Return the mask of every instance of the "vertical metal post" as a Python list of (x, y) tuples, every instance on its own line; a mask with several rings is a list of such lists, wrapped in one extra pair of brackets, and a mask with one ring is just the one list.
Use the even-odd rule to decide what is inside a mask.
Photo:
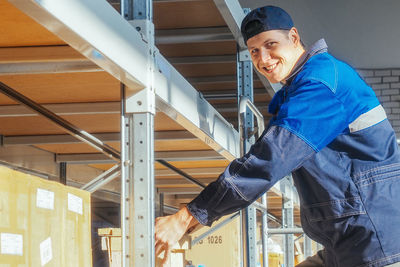
[(61, 162), (59, 163), (59, 167), (60, 175), (59, 173), (60, 179), (60, 183), (64, 184), (65, 186), (67, 183), (67, 163), (65, 162)]
[[(291, 194), (292, 190), (289, 189), (292, 187), (292, 180), (291, 176), (287, 176), (281, 182), (281, 191), (283, 194), (282, 212), (282, 216), (283, 228), (294, 228), (293, 205), (293, 197)], [(285, 267), (294, 267), (294, 238), (293, 234), (285, 234), (284, 240), (285, 256), (284, 260), (285, 264)]]
[(160, 193), (159, 196), (159, 216), (164, 216), (164, 193)]
[(133, 19), (133, 0), (121, 0), (121, 13), (125, 19), (129, 21)]
[[(250, 61), (249, 54), (247, 50), (243, 51), (238, 50), (237, 55), (237, 77), (238, 87), (237, 96), (238, 108), (239, 106), (240, 97), (245, 96), (253, 103), (253, 79), (252, 62)], [(240, 137), (241, 139), (248, 140), (252, 143), (248, 138), (249, 134), (253, 131), (254, 123), (254, 119), (252, 114), (249, 108), (247, 106), (245, 116), (242, 120), (244, 125), (240, 125), (240, 120), (239, 123), (239, 127), (243, 127), (243, 136)], [(246, 148), (246, 142), (243, 142), (244, 146), (241, 147), (245, 150), (240, 151), (244, 155), (249, 148)]]
[(304, 235), (304, 257), (306, 258), (312, 256), (312, 243), (310, 238), (305, 234)]
[(122, 267), (139, 266), (155, 267), (154, 246), (154, 152), (154, 131), (155, 97), (153, 85), (154, 57), (154, 26), (152, 22), (152, 0), (123, 0), (121, 8), (121, 12), (124, 16), (142, 35), (148, 46), (148, 54), (147, 69), (148, 77), (146, 87), (137, 93), (128, 96), (125, 86), (121, 86), (121, 184), (121, 204), (122, 250)]
[(133, 191), (134, 213), (134, 228), (135, 266), (154, 266), (154, 190), (154, 115), (149, 113), (133, 114)]
[[(268, 231), (267, 233), (268, 227), (268, 219), (267, 221), (268, 214), (265, 212), (262, 213), (261, 232), (262, 243), (263, 263), (263, 267), (267, 267), (269, 266), (268, 257)], [(266, 208), (268, 208), (267, 195), (267, 193), (265, 193), (262, 197), (262, 205)]]
[(242, 235), (242, 241), (243, 239), (242, 245), (244, 246), (243, 251), (243, 267), (257, 267), (258, 253), (256, 243), (257, 243), (256, 236), (256, 209), (253, 207), (249, 207), (241, 211)]
[(134, 247), (133, 239), (131, 237), (131, 226), (131, 216), (133, 216), (133, 204), (130, 197), (131, 188), (130, 184), (133, 179), (130, 167), (132, 164), (130, 160), (132, 156), (129, 137), (132, 131), (129, 116), (125, 112), (126, 90), (125, 85), (121, 84), (121, 221), (122, 243), (122, 257), (121, 262), (123, 267), (130, 267), (130, 262), (134, 259), (131, 259), (133, 255)]
[[(253, 207), (249, 207), (241, 211), (242, 237), (242, 241), (241, 243), (243, 247), (241, 248), (243, 257), (242, 263), (243, 267), (256, 267), (258, 256), (256, 244), (256, 209)], [(253, 77), (252, 64), (247, 50), (241, 52), (238, 48), (237, 57), (237, 71), (238, 93), (238, 107), (239, 105), (239, 100), (241, 96), (246, 96), (253, 102)], [(242, 156), (246, 153), (249, 148), (245, 146), (248, 140), (249, 134), (253, 129), (254, 121), (253, 116), (248, 108), (247, 109), (243, 119), (239, 121), (239, 127), (243, 127), (243, 136), (241, 136), (241, 152)], [(243, 125), (240, 125), (240, 121), (243, 121)]]

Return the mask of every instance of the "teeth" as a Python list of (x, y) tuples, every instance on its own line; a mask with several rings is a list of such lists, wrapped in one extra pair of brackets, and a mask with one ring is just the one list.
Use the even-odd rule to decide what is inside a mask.
[(267, 70), (268, 71), (269, 71), (275, 68), (277, 64), (276, 62), (275, 64), (271, 65), (266, 68)]

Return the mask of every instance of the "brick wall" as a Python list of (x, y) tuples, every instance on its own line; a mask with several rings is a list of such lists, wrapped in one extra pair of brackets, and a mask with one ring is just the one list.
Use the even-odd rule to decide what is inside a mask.
[(392, 125), (395, 131), (398, 139), (400, 137), (400, 69), (378, 69), (374, 70), (368, 69), (364, 69), (362, 70), (358, 70), (359, 73), (364, 79), (374, 90), (376, 94), (383, 106), (387, 114), (388, 118)]

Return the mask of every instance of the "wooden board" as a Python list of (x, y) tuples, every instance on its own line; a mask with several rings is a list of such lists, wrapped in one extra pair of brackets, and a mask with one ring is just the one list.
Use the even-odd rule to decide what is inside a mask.
[[(205, 178), (205, 179), (214, 178), (216, 179), (219, 176), (220, 172), (219, 172), (212, 175), (208, 173), (204, 174), (195, 173), (197, 174), (191, 173), (187, 173), (190, 175), (194, 178), (198, 179)], [(184, 179), (178, 174), (172, 174), (172, 173), (169, 175), (160, 175), (156, 178), (163, 179)], [(176, 185), (172, 185), (166, 186), (168, 185), (164, 185), (159, 187), (168, 187), (172, 188)], [(189, 187), (191, 186), (183, 183), (182, 182), (182, 186)], [(197, 186), (193, 186), (197, 188), (199, 187)], [(179, 185), (181, 184), (176, 184)]]
[(194, 56), (219, 55), (229, 55), (236, 54), (236, 43), (233, 41), (223, 41), (219, 42), (212, 42), (194, 43), (172, 44), (157, 45), (161, 53), (162, 54), (167, 57)]
[[(43, 117), (36, 116), (34, 117), (14, 117), (0, 118), (0, 133), (4, 135), (33, 135), (56, 134), (63, 134), (66, 132)], [(120, 119), (118, 114), (107, 114), (102, 116), (94, 115), (79, 115), (65, 116), (63, 117), (73, 124), (89, 132), (112, 132), (119, 131), (120, 124), (119, 121)]]
[[(172, 165), (183, 170), (186, 168), (190, 168), (213, 167), (226, 167), (229, 163), (229, 161), (225, 160), (203, 160), (199, 161), (186, 161), (168, 162)], [(92, 167), (103, 170), (107, 170), (113, 166), (115, 165), (113, 164), (91, 164)], [(164, 166), (157, 162), (155, 162), (155, 169), (166, 169), (168, 168)]]
[(210, 0), (201, 0), (197, 1), (186, 1), (178, 2), (180, 1), (170, 2), (154, 2), (154, 23), (156, 29), (193, 28), (200, 27), (205, 27), (226, 26), (225, 22), (215, 6), (214, 2)]
[[(61, 103), (84, 102), (94, 102), (119, 101), (120, 97), (120, 82), (105, 72), (82, 72), (79, 73), (45, 74), (30, 74), (20, 75), (0, 76), (2, 82), (38, 103)], [(15, 102), (0, 93), (0, 105), (16, 104)]]
[(200, 64), (180, 65), (176, 64), (175, 66), (176, 68), (183, 76), (188, 77), (215, 76), (230, 75), (236, 75), (236, 65), (231, 63), (214, 63), (212, 64)]
[(64, 42), (25, 14), (5, 0), (0, 0), (0, 47), (11, 47), (30, 46), (53, 45), (64, 45)]
[(237, 91), (237, 83), (235, 82), (226, 82), (226, 83), (200, 84), (196, 84), (196, 86), (195, 88), (200, 91), (212, 92), (217, 90), (218, 91), (222, 90), (226, 90), (230, 92), (231, 93), (236, 93)]
[[(43, 117), (36, 116), (32, 117), (12, 117), (0, 118), (0, 134), (5, 135), (34, 135), (57, 134), (64, 134), (65, 131)], [(79, 115), (63, 116), (66, 120), (88, 132), (92, 133), (96, 133), (119, 132), (120, 126), (120, 118), (119, 114), (103, 114), (101, 115)], [(183, 128), (163, 113), (158, 113), (155, 117), (155, 131), (176, 130), (184, 130)]]
[(25, 47), (4, 47), (0, 48), (0, 63), (11, 63), (34, 62), (41, 62), (80, 61), (86, 61), (87, 59), (82, 55), (71, 47), (67, 45), (59, 45), (57, 46), (47, 46)]
[[(229, 161), (227, 160), (203, 160), (201, 161), (184, 161), (174, 162), (170, 162), (170, 164), (176, 167), (185, 170), (183, 169), (190, 168), (200, 168), (205, 167), (203, 168), (210, 167), (226, 167), (229, 163)], [(160, 167), (161, 169), (161, 164)]]
[[(155, 151), (205, 151), (210, 150), (210, 147), (199, 140), (178, 140), (173, 142), (169, 141), (155, 141)], [(47, 144), (45, 145), (36, 145), (36, 147), (55, 153), (61, 154), (66, 153), (66, 154), (73, 153), (94, 153), (99, 151), (86, 144), (63, 144), (65, 145), (57, 144)], [(115, 148), (115, 149), (120, 150), (120, 142), (112, 142), (108, 144)]]

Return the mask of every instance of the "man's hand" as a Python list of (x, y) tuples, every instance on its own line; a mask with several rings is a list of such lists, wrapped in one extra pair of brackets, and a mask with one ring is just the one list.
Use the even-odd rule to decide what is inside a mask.
[(162, 261), (162, 265), (165, 266), (168, 261), (172, 247), (178, 242), (189, 229), (198, 224), (198, 222), (190, 213), (186, 207), (184, 207), (176, 213), (172, 215), (163, 217), (156, 218), (155, 223), (155, 252), (156, 256), (157, 256), (164, 251), (164, 257)]

